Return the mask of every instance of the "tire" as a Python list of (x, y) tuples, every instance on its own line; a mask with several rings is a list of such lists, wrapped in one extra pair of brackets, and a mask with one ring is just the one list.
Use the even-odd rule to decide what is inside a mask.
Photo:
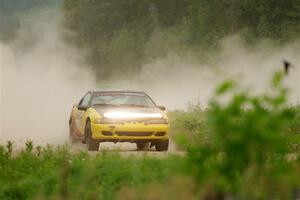
[(169, 139), (167, 140), (163, 140), (157, 141), (155, 145), (156, 151), (167, 151), (168, 149), (169, 143)]
[(90, 122), (89, 121), (86, 123), (85, 130), (85, 139), (87, 147), (87, 150), (90, 151), (98, 151), (99, 149), (99, 142), (96, 141), (92, 139), (92, 135)]
[(137, 149), (140, 150), (147, 150), (149, 148), (149, 144), (151, 143), (147, 142), (137, 142), (136, 145), (137, 145)]

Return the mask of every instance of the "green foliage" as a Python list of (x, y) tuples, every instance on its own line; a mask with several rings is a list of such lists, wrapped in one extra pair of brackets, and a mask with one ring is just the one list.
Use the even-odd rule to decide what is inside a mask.
[(251, 44), (262, 39), (267, 39), (279, 42), (298, 39), (300, 30), (300, 0), (233, 0), (229, 1), (223, 0), (142, 0), (30, 0), (23, 1), (14, 0), (0, 0), (0, 40), (11, 41), (15, 36), (20, 26), (21, 19), (32, 12), (46, 8), (55, 8), (60, 7), (63, 15), (63, 27), (67, 29), (62, 32), (66, 41), (84, 51), (87, 66), (91, 68), (99, 79), (103, 79), (113, 76), (128, 78), (137, 72), (146, 64), (156, 58), (164, 56), (171, 51), (179, 52), (189, 50), (198, 57), (212, 54), (217, 52), (220, 39), (233, 34), (240, 34)]
[(9, 148), (0, 145), (0, 199), (55, 199), (59, 198), (70, 199), (114, 199), (121, 188), (125, 186), (137, 188), (142, 188), (145, 184), (152, 183), (159, 183), (165, 180), (173, 174), (179, 174), (183, 173), (184, 159), (177, 157), (169, 157), (164, 159), (148, 157), (122, 157), (117, 154), (104, 152), (95, 156), (91, 156), (84, 152), (75, 154), (71, 154), (66, 146), (56, 148), (51, 146), (41, 147), (34, 147), (33, 143), (28, 141), (24, 150), (11, 157), (11, 143), (8, 144)]
[[(187, 10), (188, 2), (181, 0), (168, 0), (164, 1), (150, 0), (132, 0), (128, 1), (120, 0), (108, 1), (110, 0), (92, 1), (80, 0), (76, 1), (70, 0), (65, 0), (62, 7), (64, 15), (65, 26), (71, 30), (72, 34), (64, 36), (70, 43), (87, 50), (87, 62), (97, 74), (97, 77), (103, 79), (113, 76), (129, 77), (140, 70), (141, 66), (145, 65), (150, 58), (154, 58), (163, 55), (162, 46), (167, 43), (168, 49), (172, 46), (168, 39), (156, 36), (166, 33), (171, 37), (175, 32), (169, 32), (170, 29), (174, 29), (183, 22), (183, 17), (187, 15)], [(153, 49), (156, 43), (160, 43), (160, 47)], [(177, 30), (176, 35), (176, 40), (179, 39)]]
[[(285, 105), (286, 95), (286, 90), (282, 85), (282, 75), (278, 73), (274, 75), (273, 84), (273, 89), (272, 93), (259, 96), (251, 96), (247, 91), (237, 91), (229, 88), (234, 88), (231, 82), (226, 82), (220, 86), (217, 95), (211, 100), (210, 107), (207, 117), (208, 132), (210, 136), (210, 143), (199, 143), (189, 148), (189, 157), (200, 182), (205, 186), (208, 180), (212, 180), (211, 186), (218, 194), (233, 193), (240, 198), (254, 199), (261, 198), (265, 199), (274, 198), (290, 198), (293, 193), (294, 184), (300, 184), (299, 181), (287, 178), (294, 173), (298, 173), (294, 168), (294, 166), (287, 163), (285, 156), (289, 154), (288, 141), (290, 136), (285, 132), (293, 127), (296, 116), (296, 109), (289, 107)], [(268, 187), (281, 188), (281, 181), (287, 181), (289, 185), (284, 192), (274, 190), (270, 191)], [(220, 101), (226, 90), (232, 97), (226, 102)], [(255, 186), (257, 179), (261, 179), (265, 182), (258, 186)], [(253, 184), (252, 189), (246, 185)], [(206, 196), (208, 191), (203, 191)], [(299, 135), (300, 133), (294, 132)]]
[(245, 0), (213, 0), (209, 1), (201, 0), (126, 0), (101, 0), (97, 1), (89, 0), (64, 0), (62, 8), (64, 15), (64, 26), (73, 32), (64, 36), (71, 44), (86, 50), (87, 54), (86, 60), (89, 66), (96, 72), (99, 79), (122, 75), (126, 77), (131, 76), (140, 70), (143, 65), (158, 57), (165, 56), (168, 52), (173, 51), (192, 49), (194, 53), (204, 56), (218, 50), (220, 39), (233, 34), (240, 34), (251, 44), (255, 41), (266, 39), (282, 42), (298, 38), (300, 29), (300, 0), (265, 0), (261, 1)]
[(282, 83), (284, 76), (279, 72), (274, 74), (269, 92), (261, 95), (253, 95), (247, 90), (239, 89), (234, 81), (230, 80), (223, 83), (216, 88), (216, 92), (209, 104), (209, 108), (204, 111), (199, 104), (189, 105), (187, 111), (176, 111), (170, 113), (170, 118), (173, 125), (172, 135), (179, 147), (188, 151), (187, 157), (191, 174), (197, 178), (198, 192), (202, 199), (207, 199), (231, 197), (239, 199), (292, 199), (296, 188), (300, 186), (299, 177), (300, 173), (299, 166), (299, 158), (297, 162), (300, 144), (300, 114), (299, 106), (286, 105), (287, 91)]
[(295, 38), (298, 34), (300, 29), (299, 23), (300, 17), (300, 0), (294, 0), (235, 0), (229, 1), (221, 0), (205, 1), (193, 0), (190, 5), (190, 16), (189, 20), (190, 26), (190, 35), (189, 39), (191, 43), (196, 45), (215, 46), (219, 39), (232, 34), (241, 33), (248, 41), (256, 41), (262, 39), (270, 39), (278, 41), (283, 41)]
[(170, 117), (172, 139), (173, 138), (178, 147), (176, 148), (185, 150), (191, 145), (196, 144), (205, 143), (209, 140), (207, 131), (208, 131), (207, 125), (206, 121), (207, 111), (202, 109), (200, 103), (194, 104), (190, 103), (186, 111), (182, 110), (173, 111), (168, 113), (169, 119)]
[(233, 81), (229, 80), (230, 81), (227, 81), (222, 84), (218, 87), (217, 86), (216, 93), (218, 95), (220, 95), (225, 93), (229, 90), (230, 90), (236, 86), (236, 85)]

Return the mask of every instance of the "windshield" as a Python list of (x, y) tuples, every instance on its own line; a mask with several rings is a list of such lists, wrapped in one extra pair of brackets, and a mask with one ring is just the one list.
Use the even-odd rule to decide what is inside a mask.
[(92, 101), (92, 105), (101, 105), (106, 106), (104, 105), (117, 106), (125, 106), (144, 107), (155, 107), (155, 105), (153, 101), (146, 95), (141, 93), (115, 93), (103, 92), (99, 92), (94, 94)]

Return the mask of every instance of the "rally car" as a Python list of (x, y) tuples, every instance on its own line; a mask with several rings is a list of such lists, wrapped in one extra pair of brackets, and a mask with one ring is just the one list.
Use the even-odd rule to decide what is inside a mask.
[(85, 143), (89, 151), (98, 151), (100, 142), (129, 142), (137, 144), (137, 149), (146, 149), (149, 147), (155, 146), (156, 151), (167, 151), (169, 144), (169, 137), (168, 133), (170, 128), (169, 121), (164, 106), (158, 106), (145, 92), (139, 91), (88, 91), (80, 101), (79, 104), (73, 106), (69, 122), (70, 132), (70, 140), (73, 142), (80, 140)]

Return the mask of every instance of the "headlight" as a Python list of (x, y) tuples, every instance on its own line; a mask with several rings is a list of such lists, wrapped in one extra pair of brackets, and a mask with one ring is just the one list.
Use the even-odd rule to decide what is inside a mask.
[(168, 121), (165, 119), (152, 119), (154, 120), (150, 120), (145, 123), (146, 124), (168, 124)]
[(129, 119), (136, 118), (134, 119), (143, 118), (161, 118), (162, 116), (162, 114), (160, 113), (140, 113), (124, 112), (106, 112), (105, 114), (104, 112), (104, 117), (112, 119)]
[[(94, 123), (99, 124), (121, 124), (125, 121), (122, 120), (120, 120), (105, 118), (98, 118), (96, 119), (95, 119)], [(146, 124), (168, 124), (168, 121), (165, 119), (152, 119), (154, 120), (141, 121), (139, 122), (144, 122)]]

